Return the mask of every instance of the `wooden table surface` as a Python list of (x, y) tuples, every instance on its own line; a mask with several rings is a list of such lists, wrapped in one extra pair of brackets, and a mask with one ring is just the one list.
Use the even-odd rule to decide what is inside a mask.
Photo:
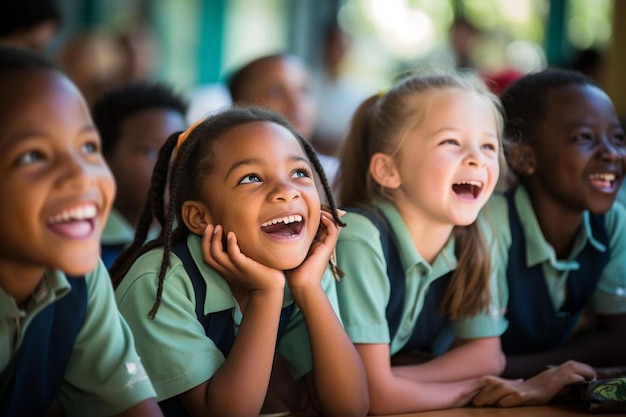
[(393, 417), (560, 417), (583, 416), (611, 416), (626, 415), (626, 414), (606, 414), (586, 413), (583, 409), (571, 406), (559, 406), (553, 405), (551, 406), (532, 406), (509, 408), (479, 407), (473, 408), (464, 408), (425, 412), (394, 415)]

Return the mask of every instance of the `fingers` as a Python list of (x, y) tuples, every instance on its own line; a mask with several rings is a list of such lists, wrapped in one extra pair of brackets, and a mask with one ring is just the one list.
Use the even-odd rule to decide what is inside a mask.
[(479, 393), (472, 399), (472, 404), (476, 406), (484, 406), (497, 405), (504, 398), (511, 395), (519, 395), (520, 384), (521, 380), (508, 380), (497, 377), (485, 377), (484, 380), (485, 384)]

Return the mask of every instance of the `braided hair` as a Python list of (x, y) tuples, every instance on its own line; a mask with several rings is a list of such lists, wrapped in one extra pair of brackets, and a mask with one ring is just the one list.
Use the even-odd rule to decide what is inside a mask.
[[(149, 318), (154, 318), (160, 305), (165, 275), (170, 265), (170, 257), (173, 245), (182, 240), (191, 233), (181, 218), (181, 208), (184, 202), (192, 199), (199, 193), (203, 179), (211, 173), (217, 156), (214, 152), (214, 144), (228, 132), (241, 125), (256, 122), (272, 122), (287, 128), (298, 141), (320, 179), (329, 204), (331, 213), (336, 224), (344, 226), (339, 217), (336, 204), (329, 184), (314, 149), (302, 136), (298, 134), (284, 118), (275, 112), (259, 108), (233, 106), (210, 116), (187, 130), (188, 136), (178, 150), (177, 143), (181, 131), (170, 135), (160, 150), (157, 162), (153, 172), (149, 194), (137, 228), (134, 240), (128, 248), (122, 252), (110, 269), (110, 273), (115, 287), (119, 285), (130, 268), (141, 255), (154, 248), (163, 247), (163, 255), (160, 267), (155, 302), (149, 313)], [(156, 219), (162, 230), (156, 239), (146, 242), (150, 227)], [(167, 188), (169, 199), (166, 201), (166, 186), (169, 180), (169, 184)]]

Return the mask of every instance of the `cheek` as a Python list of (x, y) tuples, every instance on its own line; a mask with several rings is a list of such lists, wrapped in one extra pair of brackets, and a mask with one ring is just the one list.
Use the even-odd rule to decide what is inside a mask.
[(117, 188), (115, 180), (112, 173), (107, 165), (103, 165), (103, 167), (99, 170), (98, 175), (100, 187), (104, 195), (104, 200), (110, 203), (114, 199), (117, 192)]

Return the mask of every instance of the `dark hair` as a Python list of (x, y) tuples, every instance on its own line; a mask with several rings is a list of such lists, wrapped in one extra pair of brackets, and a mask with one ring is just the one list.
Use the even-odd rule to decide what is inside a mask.
[(266, 55), (253, 60), (232, 72), (228, 78), (227, 85), (233, 102), (237, 104), (244, 104), (245, 98), (245, 91), (250, 82), (254, 80), (259, 65), (266, 62), (276, 60), (295, 58), (295, 56), (285, 53), (278, 53), (276, 54)]
[(54, 63), (41, 54), (28, 49), (9, 46), (0, 45), (0, 71), (9, 71), (38, 69), (39, 70), (58, 70)]
[(597, 85), (592, 79), (577, 71), (555, 68), (549, 68), (539, 72), (527, 75), (515, 81), (502, 93), (501, 98), (506, 118), (504, 130), (505, 137), (513, 142), (527, 142), (533, 139), (538, 126), (544, 119), (546, 115), (546, 101), (547, 97), (553, 89), (569, 85)]
[(142, 111), (154, 109), (164, 109), (176, 111), (185, 117), (187, 109), (187, 102), (180, 96), (167, 84), (155, 82), (137, 82), (128, 84), (106, 93), (95, 102), (92, 110), (94, 121), (101, 135), (104, 156), (110, 154), (114, 149), (118, 141), (120, 126), (125, 120)]
[[(114, 285), (118, 286), (136, 259), (148, 250), (162, 246), (163, 253), (155, 302), (148, 316), (154, 318), (160, 304), (165, 274), (170, 264), (170, 255), (173, 244), (184, 239), (190, 232), (181, 217), (181, 208), (184, 201), (196, 199), (200, 192), (203, 179), (212, 172), (215, 159), (220, 157), (213, 152), (214, 145), (224, 134), (241, 125), (262, 121), (272, 122), (287, 128), (299, 142), (321, 180), (334, 219), (337, 224), (343, 225), (337, 213), (337, 208), (329, 185), (315, 152), (309, 143), (293, 129), (283, 117), (274, 112), (258, 108), (233, 106), (210, 116), (190, 128), (189, 135), (178, 151), (170, 168), (170, 160), (175, 149), (180, 131), (171, 135), (161, 149), (153, 174), (147, 201), (138, 225), (133, 243), (120, 255), (112, 266), (110, 272)], [(155, 219), (161, 226), (160, 235), (154, 240), (146, 243), (148, 232)], [(165, 190), (169, 175), (169, 206), (166, 206)]]
[[(505, 161), (503, 153), (502, 115), (500, 102), (475, 72), (452, 72), (437, 74), (417, 74), (401, 79), (386, 93), (372, 96), (364, 101), (355, 112), (341, 155), (341, 167), (338, 180), (340, 192), (340, 202), (342, 206), (369, 206), (380, 198), (393, 202), (393, 195), (373, 179), (369, 170), (370, 159), (378, 152), (394, 157), (399, 154), (410, 130), (422, 122), (428, 103), (423, 96), (434, 91), (455, 90), (474, 92), (486, 98), (491, 104), (496, 121), (500, 150), (500, 180), (505, 178)], [(456, 254), (458, 262), (441, 304), (442, 312), (452, 318), (475, 315), (486, 309), (490, 299), (489, 289), (490, 267), (489, 252), (477, 221), (468, 226), (455, 226), (453, 231), (456, 241)]]
[(61, 26), (62, 18), (60, 8), (55, 0), (22, 0), (16, 1), (10, 0), (4, 3), (2, 13), (0, 13), (0, 36), (10, 35), (19, 31), (29, 29), (46, 22), (53, 22)]

